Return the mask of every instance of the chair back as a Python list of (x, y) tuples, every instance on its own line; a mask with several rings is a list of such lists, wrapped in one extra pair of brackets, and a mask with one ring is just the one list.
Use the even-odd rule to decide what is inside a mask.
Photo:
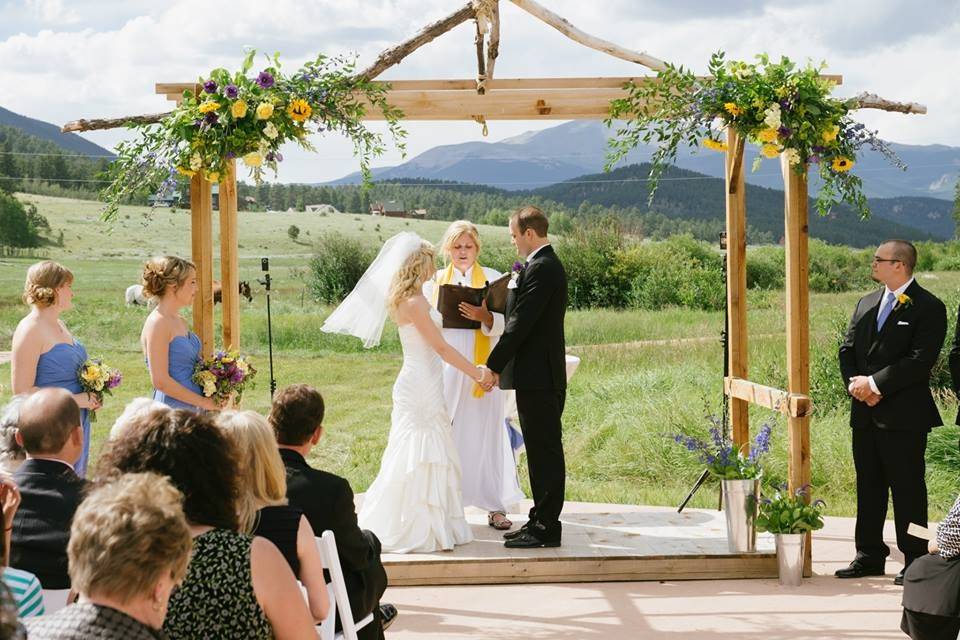
[[(347, 589), (339, 559), (334, 532), (327, 529), (316, 541), (324, 566), (329, 572), (331, 582), (327, 584), (330, 595), (330, 605), (328, 615), (321, 625), (321, 640), (333, 640), (341, 637), (345, 640), (357, 640), (357, 630), (371, 623), (374, 618), (372, 613), (359, 621), (355, 621), (349, 600)], [(334, 634), (336, 610), (339, 609), (342, 630), (342, 634)]]

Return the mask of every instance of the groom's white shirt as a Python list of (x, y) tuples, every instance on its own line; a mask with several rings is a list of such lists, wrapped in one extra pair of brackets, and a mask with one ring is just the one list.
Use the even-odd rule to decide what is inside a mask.
[(533, 259), (535, 255), (545, 247), (550, 246), (549, 242), (534, 250), (526, 257), (525, 262), (528, 263)]

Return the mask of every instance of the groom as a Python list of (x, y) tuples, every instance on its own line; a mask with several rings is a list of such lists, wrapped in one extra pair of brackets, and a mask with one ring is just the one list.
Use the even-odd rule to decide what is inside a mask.
[(525, 265), (516, 265), (507, 298), (505, 330), (488, 358), (487, 365), (502, 389), (516, 389), (517, 407), (525, 444), (534, 505), (529, 512), (529, 521), (519, 530), (505, 534), (507, 548), (559, 547), (561, 539), (561, 525), (559, 518), (564, 502), (565, 468), (561, 434), (561, 420), (566, 394), (564, 317), (568, 299), (566, 274), (547, 237), (548, 221), (541, 209), (527, 205), (515, 212), (508, 221), (511, 237), (519, 256), (526, 259)]

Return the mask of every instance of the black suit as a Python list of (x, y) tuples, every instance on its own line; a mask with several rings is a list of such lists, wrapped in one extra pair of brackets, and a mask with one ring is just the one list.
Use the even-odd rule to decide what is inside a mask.
[(907, 564), (927, 552), (926, 542), (905, 533), (910, 522), (927, 525), (927, 494), (925, 482), (925, 451), (928, 431), (943, 424), (929, 387), (930, 373), (939, 356), (946, 334), (946, 309), (941, 301), (914, 281), (904, 291), (911, 301), (895, 305), (881, 329), (877, 331), (877, 317), (885, 288), (860, 298), (839, 351), (840, 367), (845, 388), (854, 375), (872, 376), (883, 398), (873, 407), (852, 398), (850, 422), (853, 438), (853, 454), (857, 478), (857, 517), (855, 538), (858, 558), (867, 566), (882, 566), (889, 550), (882, 540), (882, 530), (887, 511), (888, 491), (892, 491), (898, 548), (903, 552)]
[[(955, 329), (955, 334), (948, 359), (952, 382), (952, 386), (955, 393), (960, 397), (960, 320)], [(954, 423), (960, 426), (960, 413), (959, 411)], [(960, 318), (960, 308), (958, 308), (958, 321)]]
[(550, 245), (541, 248), (526, 265), (517, 279), (517, 286), (508, 293), (505, 330), (489, 356), (487, 366), (500, 376), (500, 388), (516, 390), (517, 407), (524, 439), (534, 505), (530, 512), (530, 521), (543, 526), (530, 532), (542, 540), (559, 540), (561, 536), (559, 517), (563, 507), (565, 476), (561, 418), (565, 402), (566, 386), (564, 319), (568, 299), (566, 275), (562, 264)]
[[(353, 615), (358, 621), (373, 611), (376, 619), (357, 633), (361, 640), (383, 639), (382, 624), (380, 620), (379, 601), (387, 586), (387, 576), (380, 559), (381, 543), (372, 532), (358, 528), (353, 492), (347, 480), (333, 474), (310, 467), (300, 453), (281, 447), (280, 453), (286, 467), (287, 483), (287, 497), (290, 505), (302, 510), (317, 537), (327, 530), (334, 531), (341, 567), (344, 575)], [(341, 628), (338, 609), (337, 630)]]
[(67, 548), (72, 518), (81, 501), (85, 482), (65, 463), (53, 460), (28, 459), (15, 471), (14, 480), (21, 492), (22, 500), (14, 519), (12, 532), (10, 566), (35, 573), (44, 589), (65, 589), (71, 587), (68, 572)]

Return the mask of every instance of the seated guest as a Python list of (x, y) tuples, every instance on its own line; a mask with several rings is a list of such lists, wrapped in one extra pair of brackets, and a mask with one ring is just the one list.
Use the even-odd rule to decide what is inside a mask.
[(165, 409), (169, 410), (169, 406), (151, 398), (139, 397), (132, 400), (126, 405), (123, 411), (115, 421), (110, 431), (109, 439), (115, 439), (128, 427), (133, 420), (153, 409)]
[(25, 626), (18, 620), (18, 614), (17, 607), (9, 588), (4, 584), (0, 582), (0, 640), (24, 640), (27, 638)]
[[(334, 531), (341, 567), (344, 575), (353, 615), (358, 621), (373, 611), (375, 620), (358, 631), (359, 640), (383, 639), (383, 631), (396, 618), (397, 610), (393, 605), (378, 603), (387, 586), (387, 576), (380, 559), (381, 544), (373, 533), (358, 527), (352, 489), (346, 479), (308, 465), (305, 458), (319, 441), (323, 431), (324, 401), (319, 391), (307, 385), (299, 384), (285, 387), (275, 397), (268, 420), (276, 435), (287, 476), (287, 496), (291, 505), (301, 509), (318, 537), (325, 530)], [(338, 610), (337, 631), (341, 627)]]
[(25, 451), (16, 441), (17, 421), (20, 406), (27, 396), (22, 394), (13, 397), (0, 414), (0, 471), (13, 474), (22, 463), (26, 456)]
[(99, 471), (105, 476), (115, 473), (154, 472), (168, 477), (185, 496), (183, 508), (193, 539), (193, 550), (185, 579), (171, 596), (163, 630), (171, 640), (201, 638), (290, 639), (315, 638), (314, 623), (292, 571), (273, 543), (238, 532), (239, 460), (235, 447), (210, 416), (190, 410), (153, 410), (134, 420), (116, 440), (109, 441), (101, 457)]
[(79, 594), (79, 603), (64, 608), (52, 615), (26, 621), (29, 637), (34, 640), (79, 640), (91, 638), (106, 640), (153, 640), (165, 637), (160, 633), (172, 589), (184, 578), (190, 556), (191, 536), (182, 508), (182, 496), (166, 478), (152, 473), (125, 474), (94, 489), (78, 508), (72, 524), (69, 548), (69, 569), (73, 587)]
[(948, 514), (938, 527), (936, 539), (929, 542), (929, 554), (915, 559), (905, 571), (902, 603), (903, 609), (901, 629), (914, 640), (936, 640), (945, 639), (956, 640), (960, 631), (960, 499), (959, 497)]
[(33, 393), (22, 403), (18, 420), (17, 442), (25, 449), (27, 458), (12, 477), (19, 488), (22, 500), (13, 521), (10, 566), (34, 573), (45, 589), (66, 589), (70, 587), (67, 558), (70, 523), (81, 499), (85, 483), (75, 472), (73, 467), (83, 451), (83, 435), (80, 410), (71, 393), (61, 388), (49, 387)]
[(327, 616), (329, 605), (328, 594), (322, 561), (313, 530), (300, 509), (287, 504), (285, 470), (273, 432), (265, 419), (254, 411), (227, 411), (217, 417), (216, 422), (232, 440), (241, 460), (239, 516), (241, 532), (264, 537), (274, 543), (287, 560), (291, 568), (306, 590), (311, 613), (316, 621), (320, 622)]
[(15, 483), (10, 479), (0, 476), (0, 508), (2, 508), (3, 534), (2, 547), (0, 547), (0, 564), (3, 568), (2, 573), (2, 581), (10, 591), (17, 607), (19, 617), (24, 618), (44, 615), (45, 611), (42, 587), (36, 576), (26, 571), (9, 567), (8, 563), (10, 552), (10, 535), (14, 518), (21, 500), (19, 491)]

